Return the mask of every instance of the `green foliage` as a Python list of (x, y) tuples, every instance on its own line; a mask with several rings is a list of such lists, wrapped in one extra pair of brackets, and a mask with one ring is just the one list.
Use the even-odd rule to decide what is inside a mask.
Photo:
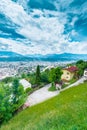
[(40, 88), (44, 87), (45, 83), (41, 82), (40, 83), (38, 86)]
[(56, 91), (56, 87), (54, 83), (52, 83), (51, 87), (47, 90), (51, 91)]
[(47, 83), (49, 83), (49, 70), (45, 70), (45, 71), (41, 73), (41, 81)]
[(13, 78), (11, 77), (6, 77), (6, 78), (1, 81), (5, 83), (7, 83), (5, 84), (12, 82), (13, 80)]
[(69, 83), (70, 84), (72, 84), (76, 82), (77, 80), (78, 79), (74, 78), (70, 80)]
[[(48, 83), (49, 83), (49, 70), (47, 70), (43, 72), (40, 72), (40, 74), (39, 78), (36, 78), (36, 73), (31, 73), (27, 75), (27, 80), (29, 80), (29, 82), (33, 85), (37, 84), (38, 86), (43, 86)], [(38, 81), (35, 80), (39, 80), (39, 82), (39, 84), (35, 83), (38, 82)], [(44, 85), (42, 85), (42, 84), (43, 84)]]
[(10, 99), (11, 94), (11, 90), (10, 90), (9, 86), (5, 86), (1, 84), (0, 85), (0, 122), (5, 121), (6, 121), (12, 117), (12, 109)]
[(24, 99), (25, 95), (24, 91), (23, 86), (22, 87), (19, 83), (19, 81), (16, 77), (13, 81), (12, 88), (12, 93), (13, 97), (12, 101), (13, 105), (13, 111), (17, 110), (19, 107), (20, 106), (24, 103), (24, 101), (25, 97)]
[(29, 81), (33, 86), (35, 83), (36, 76), (35, 73), (31, 73), (33, 74), (28, 74), (27, 76), (27, 80), (29, 80)]
[(26, 78), (26, 74), (24, 73), (22, 73), (21, 77), (24, 78)]
[(76, 62), (76, 65), (83, 64), (85, 62), (82, 60), (80, 60)]
[[(36, 105), (25, 110), (20, 113), (12, 119), (6, 124), (2, 126), (0, 130), (36, 130), (87, 130), (87, 95), (87, 83), (85, 83), (78, 86), (79, 87), (74, 87), (62, 92), (57, 96), (48, 100), (43, 103)], [(39, 116), (36, 116), (37, 115)]]
[(77, 61), (76, 65), (78, 68), (78, 74), (77, 72), (78, 77), (84, 76), (83, 75), (84, 71), (87, 67), (87, 62), (82, 60), (78, 60), (80, 61)]
[(38, 65), (36, 69), (36, 84), (39, 85), (41, 81), (41, 77), (40, 70), (40, 66)]
[(32, 88), (28, 88), (24, 91), (27, 93), (31, 92), (32, 90)]
[(61, 68), (57, 67), (58, 68), (53, 68), (50, 70), (49, 77), (49, 81), (52, 82), (59, 82), (61, 79), (62, 72)]
[(26, 96), (24, 92), (24, 91), (23, 87), (19, 84), (19, 82), (17, 78), (16, 77), (13, 81), (13, 83), (11, 87), (8, 86), (3, 84), (0, 84), (0, 123), (6, 121), (10, 119), (15, 111), (16, 110), (22, 105), (24, 104)]
[(62, 89), (67, 87), (69, 85), (67, 84), (63, 84), (62, 87)]
[(16, 77), (13, 81), (12, 87), (13, 95), (13, 104), (16, 104), (18, 100), (19, 87), (19, 81)]

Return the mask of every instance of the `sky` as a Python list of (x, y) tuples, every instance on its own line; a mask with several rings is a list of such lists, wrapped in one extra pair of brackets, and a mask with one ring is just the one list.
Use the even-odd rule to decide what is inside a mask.
[(23, 55), (38, 54), (46, 55), (47, 54), (51, 54), (70, 53), (83, 54), (87, 54), (87, 1), (85, 0), (0, 0), (0, 51), (10, 51), (18, 53)]

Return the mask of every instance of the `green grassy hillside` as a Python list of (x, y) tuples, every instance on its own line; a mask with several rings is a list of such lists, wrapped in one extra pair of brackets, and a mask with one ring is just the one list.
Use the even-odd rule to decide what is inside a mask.
[(82, 84), (77, 87), (74, 87), (62, 92), (61, 93), (61, 94), (49, 100), (45, 101), (45, 102), (32, 107), (25, 110), (20, 113), (12, 119), (5, 125), (3, 125), (0, 129), (1, 130), (87, 130), (87, 82), (83, 84)]

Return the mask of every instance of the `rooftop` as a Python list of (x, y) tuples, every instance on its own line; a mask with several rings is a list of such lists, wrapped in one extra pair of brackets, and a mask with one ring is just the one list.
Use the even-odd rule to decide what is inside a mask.
[(75, 66), (70, 66), (70, 67), (63, 69), (69, 71), (70, 72), (74, 72), (78, 70), (79, 69)]
[(25, 89), (29, 87), (31, 88), (31, 84), (26, 80), (25, 79), (21, 79), (20, 82), (20, 83), (24, 88)]

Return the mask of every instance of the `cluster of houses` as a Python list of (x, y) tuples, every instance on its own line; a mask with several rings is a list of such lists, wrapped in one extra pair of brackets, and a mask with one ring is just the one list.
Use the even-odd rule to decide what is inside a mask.
[[(55, 83), (56, 89), (58, 89), (59, 88), (60, 90), (63, 83), (64, 82), (68, 83), (69, 81), (73, 79), (74, 76), (76, 76), (78, 69), (76, 66), (71, 66), (69, 67), (63, 68), (62, 70), (63, 74), (62, 74), (60, 83)], [(31, 88), (32, 87), (31, 83), (30, 83), (26, 80), (25, 79), (21, 79), (20, 81), (20, 85), (21, 83), (24, 88), (25, 91), (27, 88)], [(87, 69), (84, 70), (84, 75), (83, 76), (87, 78)], [(63, 81), (63, 82), (62, 83), (62, 81)]]

